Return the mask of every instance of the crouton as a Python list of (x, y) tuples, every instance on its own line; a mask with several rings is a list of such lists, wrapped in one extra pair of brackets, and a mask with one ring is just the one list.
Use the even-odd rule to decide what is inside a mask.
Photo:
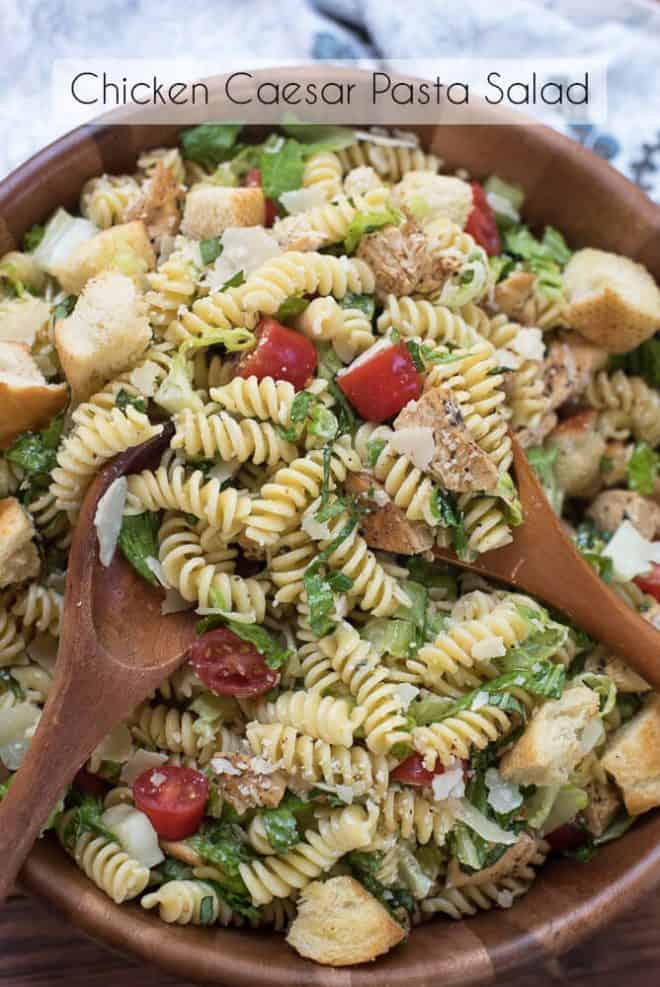
[(660, 506), (651, 499), (629, 490), (609, 490), (599, 494), (587, 509), (587, 514), (601, 530), (612, 533), (616, 531), (624, 519), (628, 519), (641, 535), (651, 541), (660, 530)]
[(155, 255), (144, 224), (138, 220), (108, 228), (80, 244), (60, 267), (54, 271), (65, 291), (79, 295), (89, 280), (104, 271), (117, 271), (132, 278), (138, 285), (142, 284), (146, 272), (155, 268)]
[(135, 220), (142, 221), (151, 240), (159, 241), (162, 236), (177, 234), (181, 219), (179, 202), (182, 192), (171, 169), (165, 166), (162, 162), (158, 162), (151, 176), (144, 186), (139, 198), (126, 212), (123, 218), (126, 223)]
[(652, 694), (646, 701), (642, 709), (628, 722), (611, 736), (601, 760), (602, 766), (614, 778), (622, 792), (625, 805), (629, 815), (638, 815), (660, 804), (660, 695)]
[(65, 384), (48, 384), (29, 352), (28, 346), (18, 343), (0, 341), (0, 448), (6, 448), (22, 433), (29, 430), (36, 430), (46, 425), (66, 404), (69, 394)]
[(575, 253), (566, 266), (563, 277), (568, 303), (567, 315), (570, 325), (579, 330), (582, 335), (610, 352), (622, 353), (634, 348), (654, 334), (660, 324), (660, 289), (646, 268), (626, 257), (593, 248), (585, 248)]
[(28, 295), (14, 299), (0, 305), (0, 341), (23, 343), (29, 347), (33, 345), (38, 332), (48, 321), (50, 317), (50, 306), (43, 299)]
[(592, 373), (604, 367), (607, 361), (607, 352), (581, 339), (575, 334), (563, 334), (550, 345), (543, 367), (543, 375), (546, 393), (550, 400), (550, 409), (554, 410), (567, 402), (577, 399), (587, 386)]
[(88, 283), (70, 316), (55, 325), (55, 340), (59, 358), (76, 402), (84, 401), (112, 378), (129, 369), (137, 362), (151, 339), (151, 332), (142, 297), (131, 279), (119, 273), (106, 271)]
[(314, 881), (302, 890), (298, 905), (298, 913), (287, 935), (287, 942), (302, 956), (322, 964), (334, 966), (347, 966), (371, 961), (395, 946), (405, 938), (405, 929), (395, 921), (384, 907), (351, 876), (338, 876), (324, 882)]
[(29, 516), (15, 497), (0, 500), (0, 588), (32, 578), (38, 575), (40, 568), (40, 558), (33, 540), (34, 529)]
[(516, 438), (523, 449), (542, 444), (547, 436), (551, 433), (556, 426), (558, 420), (557, 415), (553, 412), (548, 412), (542, 416), (540, 420), (534, 425), (523, 429), (516, 433)]
[(557, 482), (567, 496), (589, 496), (600, 487), (600, 463), (605, 450), (605, 439), (596, 429), (597, 412), (592, 411), (584, 411), (565, 420), (553, 431), (548, 440), (548, 447), (556, 449), (558, 454), (554, 466)]
[(580, 739), (580, 733), (587, 723), (599, 714), (599, 702), (596, 693), (587, 687), (580, 685), (566, 690), (560, 699), (548, 701), (536, 710), (520, 739), (514, 745), (503, 757), (500, 764), (500, 773), (505, 780), (521, 785), (541, 785), (564, 784), (583, 755)]
[(261, 758), (239, 753), (224, 753), (214, 757), (210, 763), (215, 772), (219, 793), (223, 798), (237, 813), (242, 814), (248, 809), (262, 806), (274, 808), (282, 801), (286, 788), (286, 782), (282, 773), (275, 770), (273, 766)]
[(395, 430), (390, 442), (397, 451), (407, 455), (416, 467), (429, 473), (440, 482), (444, 489), (461, 492), (491, 490), (497, 485), (498, 475), (496, 466), (474, 440), (464, 421), (460, 408), (447, 387), (435, 386), (426, 391), (419, 400), (408, 403), (399, 414), (394, 423)]
[(536, 279), (536, 275), (520, 270), (512, 272), (509, 276), (496, 285), (494, 293), (497, 308), (513, 319), (521, 321), (526, 304), (533, 295)]
[(536, 839), (526, 833), (521, 833), (514, 845), (510, 846), (498, 860), (491, 866), (471, 874), (466, 873), (461, 870), (458, 860), (452, 857), (448, 865), (447, 878), (447, 884), (457, 888), (480, 886), (488, 882), (494, 883), (507, 877), (529, 879), (533, 878), (533, 871), (530, 872), (531, 865), (537, 861), (541, 864), (544, 858)]
[(621, 658), (611, 655), (604, 645), (597, 645), (590, 652), (585, 661), (585, 670), (599, 674), (606, 674), (614, 683), (619, 693), (635, 693), (647, 691), (652, 687)]
[(240, 188), (206, 185), (197, 185), (192, 188), (186, 198), (181, 229), (184, 234), (198, 240), (203, 240), (219, 236), (229, 227), (240, 227), (261, 226), (265, 225), (265, 198), (260, 187), (244, 187)]
[[(371, 548), (407, 555), (419, 554), (431, 549), (434, 543), (434, 535), (430, 528), (422, 522), (412, 522), (407, 519), (405, 511), (387, 498), (384, 488), (367, 473), (351, 473), (346, 477), (345, 488), (348, 493), (353, 493), (370, 508), (370, 513), (363, 515), (360, 522), (360, 528), (367, 544)], [(387, 500), (382, 503), (383, 494)]]
[(372, 268), (376, 282), (376, 295), (383, 300), (391, 293), (397, 296), (408, 295), (417, 290), (429, 291), (441, 287), (447, 273), (442, 266), (442, 258), (432, 258), (427, 238), (418, 223), (410, 218), (400, 226), (388, 225), (375, 232), (362, 237), (357, 253)]
[(589, 802), (582, 815), (587, 828), (593, 836), (598, 837), (602, 835), (617, 814), (621, 806), (621, 799), (615, 786), (609, 783), (593, 781), (586, 786), (586, 790), (589, 797)]
[(415, 212), (418, 206), (423, 209), (425, 219), (446, 218), (463, 229), (473, 206), (473, 196), (470, 184), (455, 176), (441, 175), (429, 170), (411, 170), (392, 189), (392, 200), (397, 207)]

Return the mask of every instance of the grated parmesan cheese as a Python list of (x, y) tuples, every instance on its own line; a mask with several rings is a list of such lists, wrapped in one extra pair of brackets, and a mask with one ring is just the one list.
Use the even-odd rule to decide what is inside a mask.
[(224, 231), (221, 240), (223, 251), (206, 274), (205, 281), (212, 291), (219, 291), (228, 280), (242, 271), (246, 278), (270, 259), (282, 253), (282, 249), (273, 235), (260, 227), (231, 227)]
[(643, 574), (649, 571), (652, 563), (660, 564), (660, 541), (650, 542), (640, 534), (630, 521), (626, 519), (620, 525), (602, 554), (612, 560), (614, 578), (621, 581), (631, 581), (635, 576)]
[(279, 200), (286, 210), (289, 215), (296, 215), (325, 204), (325, 195), (322, 189), (318, 186), (312, 186), (312, 187), (296, 189), (282, 193)]
[(446, 769), (443, 774), (434, 775), (431, 786), (433, 795), (435, 801), (444, 801), (451, 798), (462, 798), (465, 793), (465, 781), (464, 776), (463, 767), (460, 763), (455, 767)]
[(122, 767), (119, 778), (128, 785), (132, 785), (139, 776), (148, 770), (158, 768), (168, 761), (168, 756), (161, 753), (138, 749), (131, 756)]
[(396, 685), (394, 690), (400, 700), (402, 711), (405, 712), (408, 708), (415, 697), (419, 694), (420, 690), (419, 688), (409, 683), (404, 682)]
[(484, 778), (488, 793), (487, 801), (496, 812), (506, 814), (519, 807), (523, 801), (523, 797), (517, 785), (504, 781), (496, 768), (489, 768), (486, 772)]
[(412, 426), (395, 429), (390, 438), (390, 445), (399, 453), (408, 457), (414, 466), (423, 471), (427, 469), (436, 451), (433, 429), (427, 426)]
[(510, 343), (511, 348), (523, 358), (540, 362), (544, 359), (545, 353), (545, 346), (543, 342), (542, 332), (540, 328), (531, 327), (521, 329)]
[(476, 642), (472, 645), (471, 652), (471, 656), (477, 661), (482, 661), (504, 656), (506, 652), (506, 648), (503, 639), (498, 636), (493, 636)]

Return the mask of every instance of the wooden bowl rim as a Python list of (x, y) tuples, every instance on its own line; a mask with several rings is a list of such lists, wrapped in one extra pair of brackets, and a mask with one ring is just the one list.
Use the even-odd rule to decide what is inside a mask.
[[(254, 987), (266, 983), (279, 987), (323, 985), (329, 987), (421, 987), (481, 984), (519, 965), (564, 952), (614, 918), (660, 881), (660, 816), (651, 816), (636, 826), (623, 839), (601, 850), (593, 862), (581, 866), (569, 860), (553, 860), (543, 868), (529, 893), (509, 911), (482, 912), (464, 922), (438, 921), (415, 929), (408, 943), (373, 964), (341, 970), (316, 966), (289, 950), (280, 934), (229, 929), (204, 929), (170, 926), (136, 906), (116, 906), (82, 874), (50, 835), (37, 843), (22, 872), (20, 883), (89, 935), (122, 952), (138, 956), (180, 976), (233, 987)], [(49, 169), (79, 153), (92, 141), (100, 145), (119, 138), (121, 129), (112, 123), (112, 114), (107, 114), (97, 122), (79, 127), (49, 144), (0, 182), (0, 245), (14, 242), (37, 219), (29, 204), (30, 195), (46, 178)], [(620, 201), (639, 222), (643, 234), (638, 244), (640, 251), (660, 240), (660, 210), (635, 185), (590, 151), (555, 131), (539, 125), (525, 128), (527, 148), (546, 160), (544, 174), (559, 159), (577, 176), (601, 186)], [(2, 217), (2, 204), (12, 201), (27, 218), (18, 229), (7, 226)], [(512, 136), (513, 126), (499, 127), (503, 140)], [(300, 74), (311, 77), (319, 70), (305, 65)], [(261, 949), (254, 949), (258, 936)]]

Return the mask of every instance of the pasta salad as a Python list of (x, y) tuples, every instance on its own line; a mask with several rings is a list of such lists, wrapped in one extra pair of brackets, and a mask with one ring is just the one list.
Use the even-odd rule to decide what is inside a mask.
[(195, 609), (198, 635), (185, 664), (101, 743), (54, 810), (48, 825), (85, 875), (118, 904), (135, 900), (169, 924), (272, 926), (302, 955), (333, 966), (365, 962), (399, 944), (416, 923), (513, 905), (553, 851), (586, 860), (660, 801), (655, 748), (660, 739), (660, 699), (626, 663), (539, 601), (438, 561), (433, 549), (451, 547), (463, 561), (508, 544), (524, 519), (511, 470), (511, 435), (516, 435), (581, 554), (632, 607), (660, 626), (660, 338), (660, 291), (648, 271), (627, 258), (589, 247), (573, 250), (556, 229), (525, 226), (523, 189), (495, 175), (480, 184), (465, 173), (452, 174), (409, 133), (290, 127), (253, 145), (236, 125), (206, 124), (181, 132), (179, 146), (143, 153), (134, 174), (96, 176), (82, 188), (79, 216), (60, 209), (0, 261), (0, 763), (0, 797), (20, 764), (49, 693), (62, 613), (67, 552), (85, 494), (98, 471), (116, 455), (168, 430), (172, 437), (158, 467), (113, 482), (95, 518), (101, 565), (119, 553), (162, 597), (162, 614)]

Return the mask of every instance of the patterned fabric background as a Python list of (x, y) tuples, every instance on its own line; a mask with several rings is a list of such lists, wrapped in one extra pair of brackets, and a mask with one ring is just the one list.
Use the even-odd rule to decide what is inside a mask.
[(160, 57), (168, 52), (217, 59), (221, 71), (223, 49), (235, 51), (239, 44), (248, 56), (266, 58), (334, 59), (370, 56), (386, 64), (389, 58), (456, 57), (526, 57), (594, 55), (607, 59), (610, 100), (607, 123), (601, 127), (561, 125), (563, 130), (604, 157), (638, 183), (654, 198), (660, 201), (660, 79), (658, 53), (660, 49), (660, 3), (650, 0), (512, 0), (497, 5), (490, 0), (418, 0), (413, 5), (396, 0), (209, 0), (188, 0), (183, 8), (177, 0), (2, 0), (3, 54), (0, 66), (0, 178), (65, 129), (49, 108), (50, 71), (53, 58), (98, 54)]

